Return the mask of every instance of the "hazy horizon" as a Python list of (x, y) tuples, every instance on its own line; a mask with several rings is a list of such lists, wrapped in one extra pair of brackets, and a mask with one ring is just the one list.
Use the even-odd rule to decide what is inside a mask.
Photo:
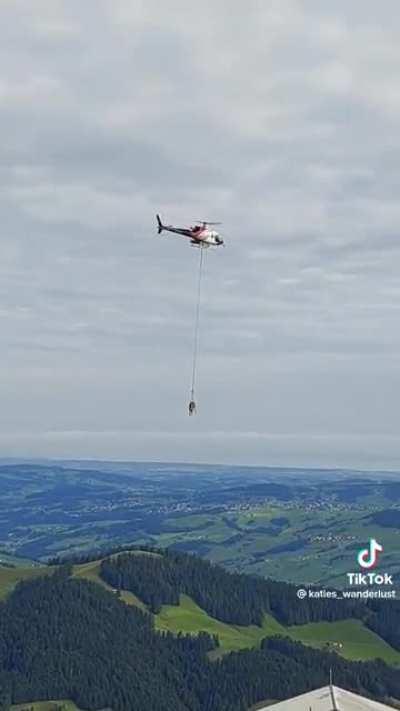
[(73, 465), (81, 466), (89, 470), (89, 467), (104, 467), (113, 466), (118, 468), (144, 465), (150, 467), (187, 468), (194, 467), (203, 468), (238, 469), (242, 472), (246, 470), (275, 471), (285, 473), (300, 472), (310, 474), (316, 473), (320, 474), (327, 473), (333, 473), (345, 477), (349, 475), (370, 475), (375, 474), (385, 477), (400, 477), (400, 471), (388, 469), (360, 469), (348, 467), (306, 466), (262, 464), (253, 464), (213, 461), (215, 462), (156, 460), (133, 460), (85, 458), (53, 458), (39, 457), (35, 458), (23, 457), (11, 457), (1, 456), (0, 461), (0, 466), (15, 465), (40, 465), (44, 466), (51, 465), (66, 467)]

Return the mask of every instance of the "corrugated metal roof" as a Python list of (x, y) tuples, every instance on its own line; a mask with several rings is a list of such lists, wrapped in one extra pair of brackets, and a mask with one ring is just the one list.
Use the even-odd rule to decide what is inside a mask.
[(332, 687), (327, 686), (287, 700), (265, 707), (258, 711), (393, 711), (392, 707), (376, 702), (340, 688), (333, 685)]

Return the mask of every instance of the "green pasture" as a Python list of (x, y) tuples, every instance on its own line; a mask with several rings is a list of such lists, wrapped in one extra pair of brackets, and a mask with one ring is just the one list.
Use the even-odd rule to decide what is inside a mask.
[(263, 638), (276, 635), (288, 636), (295, 640), (316, 648), (333, 650), (349, 660), (370, 660), (378, 657), (390, 664), (400, 665), (400, 654), (373, 632), (366, 628), (361, 621), (351, 620), (329, 623), (324, 622), (298, 626), (285, 627), (269, 615), (265, 615), (262, 626), (241, 626), (224, 623), (211, 617), (188, 596), (182, 595), (179, 606), (164, 606), (155, 619), (156, 628), (161, 631), (166, 630), (175, 633), (197, 634), (201, 631), (218, 636), (220, 644), (219, 654), (258, 646)]
[[(367, 628), (358, 620), (348, 620), (330, 623), (326, 622), (312, 623), (300, 626), (285, 627), (269, 615), (265, 615), (262, 626), (244, 626), (227, 624), (211, 617), (188, 596), (182, 595), (178, 606), (164, 606), (159, 614), (155, 616), (155, 627), (160, 631), (166, 631), (197, 634), (201, 631), (218, 636), (220, 644), (219, 654), (258, 646), (263, 638), (275, 635), (288, 636), (307, 645), (321, 649), (330, 649), (350, 660), (365, 660), (380, 658), (392, 665), (400, 665), (400, 653), (394, 649), (377, 635)], [(0, 568), (0, 599), (4, 599), (14, 588), (19, 581), (45, 574), (51, 574), (56, 568), (42, 566), (33, 566), (25, 568)], [(100, 585), (111, 593), (116, 594), (112, 587), (100, 578), (101, 559), (73, 566), (73, 577), (85, 579)], [(147, 607), (130, 591), (120, 591), (120, 597), (126, 604), (136, 606), (145, 611)]]
[(50, 574), (54, 570), (45, 566), (29, 566), (31, 567), (6, 568), (0, 567), (0, 600), (4, 599), (14, 589), (18, 582), (48, 574)]
[(163, 606), (162, 610), (155, 618), (156, 629), (175, 633), (182, 632), (190, 634), (196, 634), (201, 631), (206, 632), (211, 635), (217, 635), (220, 642), (220, 648), (224, 653), (245, 648), (250, 648), (258, 645), (263, 637), (270, 636), (274, 634), (282, 634), (283, 627), (273, 618), (267, 615), (264, 620), (263, 627), (230, 625), (215, 619), (211, 617), (203, 610), (188, 596), (182, 594), (179, 606)]
[[(293, 626), (287, 629), (291, 637), (307, 645), (322, 649), (330, 645), (330, 649), (336, 651), (347, 659), (364, 661), (379, 658), (392, 665), (400, 665), (400, 652), (394, 649), (380, 637), (363, 625), (360, 620), (351, 619), (329, 623), (327, 622), (312, 623), (300, 626)], [(332, 646), (335, 644), (342, 644), (343, 648)]]

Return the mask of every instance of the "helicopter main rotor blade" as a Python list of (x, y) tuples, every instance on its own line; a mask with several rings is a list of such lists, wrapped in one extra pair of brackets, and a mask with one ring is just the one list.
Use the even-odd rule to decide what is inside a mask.
[(223, 223), (221, 222), (215, 222), (204, 220), (197, 219), (196, 222), (198, 222), (202, 224), (209, 225), (220, 225)]

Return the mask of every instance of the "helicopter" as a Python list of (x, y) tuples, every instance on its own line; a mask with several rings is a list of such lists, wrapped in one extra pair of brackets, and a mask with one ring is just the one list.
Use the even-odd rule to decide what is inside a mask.
[(211, 222), (203, 220), (197, 221), (200, 223), (193, 227), (185, 228), (176, 227), (172, 225), (163, 225), (160, 217), (157, 213), (156, 218), (157, 218), (158, 234), (160, 234), (165, 231), (182, 235), (189, 238), (193, 246), (205, 248), (212, 246), (225, 246), (224, 241), (217, 231), (208, 228), (222, 223), (217, 222)]

